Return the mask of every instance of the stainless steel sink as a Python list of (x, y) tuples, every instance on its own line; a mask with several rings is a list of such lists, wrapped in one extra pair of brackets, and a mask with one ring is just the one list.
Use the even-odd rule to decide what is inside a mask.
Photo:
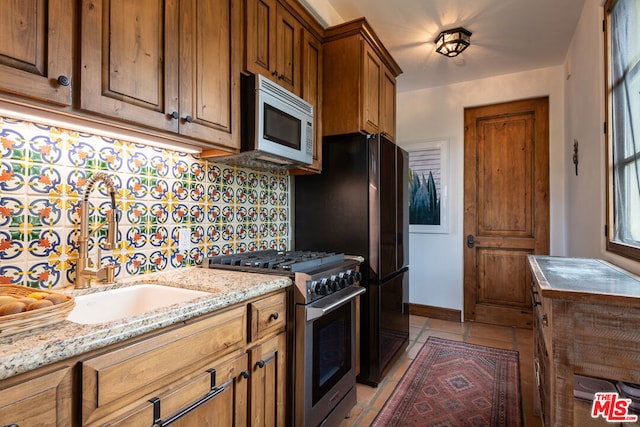
[(165, 286), (154, 284), (139, 284), (126, 287), (112, 289), (75, 297), (75, 306), (66, 320), (82, 324), (96, 324), (120, 320), (154, 310), (206, 296), (211, 295), (209, 292)]

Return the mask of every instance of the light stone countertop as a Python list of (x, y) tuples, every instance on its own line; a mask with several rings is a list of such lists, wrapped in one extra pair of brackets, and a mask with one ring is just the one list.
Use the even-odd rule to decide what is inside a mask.
[(640, 277), (601, 259), (587, 258), (575, 258), (537, 255), (529, 255), (528, 260), (533, 274), (540, 287), (542, 296), (547, 298), (604, 304), (620, 304), (640, 306)]
[(151, 311), (119, 321), (90, 325), (77, 324), (66, 320), (58, 324), (27, 332), (8, 336), (4, 338), (0, 335), (0, 379), (6, 378), (137, 336), (233, 305), (289, 286), (293, 283), (289, 277), (283, 276), (249, 273), (192, 267), (132, 277), (114, 285), (98, 285), (86, 290), (62, 289), (67, 293), (76, 296), (116, 287), (145, 283), (150, 283), (201, 290), (211, 292), (211, 296), (206, 296), (190, 301)]

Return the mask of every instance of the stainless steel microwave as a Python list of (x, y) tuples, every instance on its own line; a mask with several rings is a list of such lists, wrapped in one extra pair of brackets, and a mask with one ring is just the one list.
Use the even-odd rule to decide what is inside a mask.
[(299, 97), (261, 75), (242, 76), (241, 85), (241, 150), (239, 154), (218, 158), (214, 160), (259, 169), (285, 169), (308, 165), (313, 162), (314, 142), (314, 133), (313, 106)]

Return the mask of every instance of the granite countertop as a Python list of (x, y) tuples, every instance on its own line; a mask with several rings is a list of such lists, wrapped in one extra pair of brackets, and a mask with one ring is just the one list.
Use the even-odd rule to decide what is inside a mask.
[(588, 302), (640, 305), (640, 277), (603, 260), (590, 258), (576, 258), (529, 255), (529, 262), (532, 271), (541, 289), (542, 297)]
[(85, 290), (60, 290), (76, 296), (116, 287), (128, 286), (144, 283), (151, 283), (199, 290), (211, 292), (211, 295), (144, 313), (140, 315), (113, 322), (90, 325), (78, 324), (66, 320), (58, 324), (27, 332), (4, 337), (0, 336), (0, 380), (103, 347), (202, 315), (290, 286), (292, 283), (290, 277), (191, 267), (181, 269), (136, 276), (120, 282), (115, 285), (98, 285)]

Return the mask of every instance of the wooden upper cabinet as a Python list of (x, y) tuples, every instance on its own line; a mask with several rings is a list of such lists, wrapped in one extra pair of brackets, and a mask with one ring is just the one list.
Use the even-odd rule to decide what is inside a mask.
[(194, 0), (157, 0), (145, 2), (133, 2), (126, 0), (83, 0), (81, 12), (81, 85), (80, 108), (116, 119), (175, 133), (235, 150), (239, 149), (239, 136), (236, 131), (239, 117), (239, 50), (241, 10), (235, 1), (201, 2)]
[(346, 134), (357, 132), (368, 134), (380, 133), (390, 140), (395, 141), (395, 102), (396, 78), (402, 71), (375, 34), (365, 19), (361, 18), (327, 29), (325, 34), (324, 53), (324, 80), (328, 82), (341, 82), (337, 84), (324, 84), (323, 89), (323, 132), (325, 136)]
[(0, 17), (0, 91), (60, 105), (70, 105), (72, 101), (73, 56), (74, 0), (21, 0), (17, 1), (3, 2)]
[(245, 69), (255, 74), (262, 74), (297, 95), (301, 94), (301, 83), (300, 64), (301, 60), (302, 24), (276, 0), (246, 0), (246, 30)]
[(379, 122), (380, 133), (395, 142), (396, 112), (396, 79), (392, 72), (386, 67), (384, 67), (382, 76), (381, 85), (380, 119)]
[(289, 172), (293, 175), (315, 173), (320, 172), (322, 168), (322, 101), (323, 69), (323, 58), (322, 43), (308, 31), (304, 29), (302, 40), (302, 54), (301, 69), (302, 73), (301, 86), (301, 97), (312, 105), (314, 109), (314, 147), (313, 162), (309, 167), (302, 169), (296, 169)]
[(363, 72), (361, 89), (362, 91), (362, 107), (361, 111), (362, 115), (361, 122), (366, 133), (372, 134), (379, 133), (381, 79), (383, 66), (379, 57), (367, 43), (363, 43)]

